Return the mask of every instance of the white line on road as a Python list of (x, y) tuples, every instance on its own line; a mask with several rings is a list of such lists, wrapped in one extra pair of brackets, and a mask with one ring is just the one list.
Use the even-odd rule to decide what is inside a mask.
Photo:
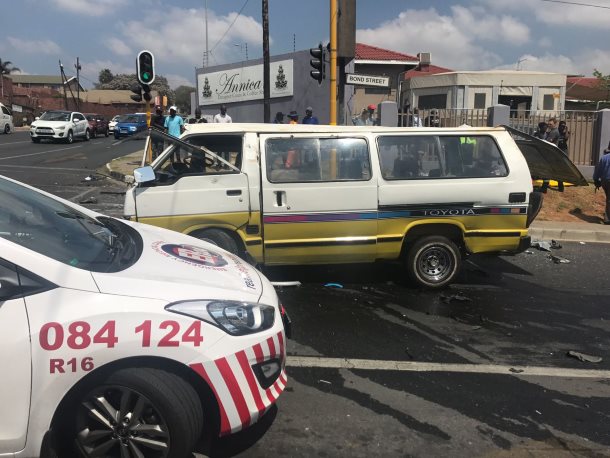
[(14, 156), (4, 157), (0, 158), (0, 160), (5, 160), (19, 158), (27, 157), (32, 156), (44, 154), (60, 151), (69, 150), (69, 149), (82, 148), (82, 145), (77, 145), (69, 147), (68, 147), (51, 150), (43, 151), (35, 153), (25, 154)]
[(5, 169), (30, 169), (49, 170), (53, 170), (61, 172), (72, 172), (76, 171), (79, 172), (90, 173), (91, 169), (68, 168), (66, 167), (50, 167), (32, 166), (16, 165), (0, 164), (0, 168)]
[(553, 367), (496, 365), (490, 364), (460, 364), (407, 361), (373, 360), (295, 356), (288, 356), (286, 364), (290, 367), (348, 369), (416, 372), (444, 372), (490, 374), (494, 374), (518, 376), (535, 376), (603, 379), (610, 378), (610, 370), (576, 369)]
[(4, 143), (0, 144), (0, 148), (1, 146), (10, 145), (24, 143), (31, 143), (31, 141), (29, 140), (27, 141), (22, 141), (12, 142)]

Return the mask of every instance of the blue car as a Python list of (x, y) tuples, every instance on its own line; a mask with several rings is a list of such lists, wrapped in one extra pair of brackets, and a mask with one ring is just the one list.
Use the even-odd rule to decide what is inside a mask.
[(127, 114), (120, 116), (116, 125), (114, 129), (114, 135), (115, 139), (136, 134), (137, 132), (144, 131), (147, 129), (146, 115), (140, 114)]

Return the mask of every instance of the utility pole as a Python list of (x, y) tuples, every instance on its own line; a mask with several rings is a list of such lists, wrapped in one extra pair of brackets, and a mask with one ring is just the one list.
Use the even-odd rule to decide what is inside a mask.
[(207, 0), (205, 0), (205, 67), (207, 68), (209, 65), (209, 60), (208, 41), (208, 15)]
[(337, 125), (337, 42), (337, 19), (338, 21), (337, 12), (338, 12), (337, 5), (337, 0), (330, 0), (330, 90), (329, 105), (330, 111), (329, 116), (330, 120), (329, 121), (330, 125)]
[(60, 71), (62, 80), (62, 84), (64, 96), (64, 106), (65, 110), (68, 110), (68, 103), (66, 89), (66, 78), (65, 76), (63, 64), (62, 65), (61, 60), (59, 60)]
[(79, 75), (81, 68), (79, 61), (79, 57), (77, 57), (77, 61), (75, 66), (76, 70), (77, 80), (77, 96), (76, 107), (77, 111), (80, 111), (80, 82)]
[(268, 0), (262, 0), (262, 11), (263, 33), (263, 57), (264, 73), (263, 77), (264, 97), (264, 122), (269, 124), (270, 120), (270, 68), (269, 45), (269, 29), (268, 6)]

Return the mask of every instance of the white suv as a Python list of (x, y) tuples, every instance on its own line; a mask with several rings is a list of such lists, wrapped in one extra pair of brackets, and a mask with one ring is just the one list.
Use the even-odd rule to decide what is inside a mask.
[(78, 137), (82, 138), (87, 142), (90, 138), (90, 131), (88, 122), (83, 114), (79, 112), (75, 112), (59, 110), (50, 110), (45, 112), (31, 124), (30, 133), (32, 142), (39, 143), (41, 139), (49, 139), (59, 141), (64, 141), (67, 143), (72, 143), (74, 139)]
[(9, 109), (4, 105), (0, 102), (0, 132), (7, 134), (13, 131), (14, 127), (13, 122), (13, 117)]

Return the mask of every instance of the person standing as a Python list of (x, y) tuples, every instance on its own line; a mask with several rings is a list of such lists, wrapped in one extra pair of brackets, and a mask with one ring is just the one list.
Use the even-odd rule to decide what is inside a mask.
[(290, 118), (289, 124), (298, 124), (298, 113), (294, 110), (292, 110), (288, 115), (289, 120)]
[(368, 109), (364, 108), (363, 108), (359, 116), (352, 119), (353, 124), (357, 126), (363, 126), (370, 125), (369, 122), (369, 113)]
[(559, 141), (560, 133), (559, 135), (559, 130), (557, 128), (557, 122), (556, 118), (553, 117), (548, 120), (547, 125), (547, 134), (546, 141), (547, 141), (556, 145), (557, 146)]
[(225, 105), (221, 105), (220, 109), (220, 113), (216, 114), (214, 117), (213, 122), (216, 123), (232, 123), (232, 118), (227, 114), (227, 110)]
[(557, 146), (563, 151), (566, 156), (568, 155), (568, 140), (570, 136), (570, 132), (565, 121), (561, 120), (558, 126), (559, 137)]
[(169, 110), (169, 116), (165, 118), (164, 126), (167, 134), (174, 137), (179, 138), (184, 131), (184, 122), (181, 116), (177, 116), (177, 110), (176, 106), (171, 106)]
[(601, 186), (604, 191), (606, 196), (605, 207), (605, 211), (603, 224), (610, 225), (610, 142), (608, 146), (604, 151), (604, 155), (600, 159), (594, 170), (593, 178), (596, 190)]
[(284, 122), (284, 116), (283, 112), (280, 111), (276, 113), (275, 118), (273, 121), (274, 124), (283, 124)]
[[(155, 108), (155, 113), (151, 119), (151, 127), (158, 129), (163, 132), (165, 129), (165, 117), (163, 114), (162, 107), (158, 105)], [(164, 143), (162, 139), (154, 136), (152, 136), (151, 139), (152, 159), (154, 160), (160, 153), (163, 149), (163, 145)]]
[(367, 125), (378, 125), (374, 116), (376, 108), (376, 105), (372, 104), (369, 104), (367, 108), (368, 114), (368, 118), (366, 126)]
[(306, 114), (302, 121), (302, 124), (315, 124), (315, 125), (319, 124), (318, 118), (314, 116), (313, 115), (313, 111), (312, 107), (307, 107), (306, 110)]
[(539, 122), (538, 125), (538, 131), (534, 132), (533, 136), (543, 140), (546, 140), (548, 127), (546, 122)]
[(413, 127), (423, 127), (423, 124), (421, 119), (419, 115), (419, 110), (417, 107), (413, 109), (413, 113), (411, 123), (410, 125)]

